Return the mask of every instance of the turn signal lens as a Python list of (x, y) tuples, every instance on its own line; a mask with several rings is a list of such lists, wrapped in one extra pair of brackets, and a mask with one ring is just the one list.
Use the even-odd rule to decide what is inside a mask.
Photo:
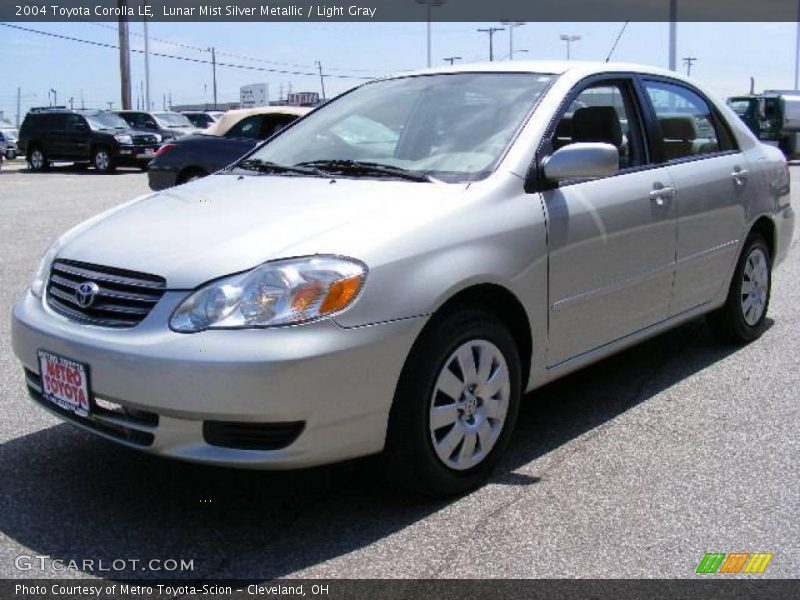
[(336, 312), (345, 308), (355, 299), (361, 287), (362, 279), (360, 276), (355, 276), (337, 281), (330, 285), (328, 292), (320, 307), (320, 315), (325, 315)]

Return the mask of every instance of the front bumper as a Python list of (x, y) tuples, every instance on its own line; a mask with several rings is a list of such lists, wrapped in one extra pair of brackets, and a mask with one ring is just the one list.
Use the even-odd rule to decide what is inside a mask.
[(115, 158), (118, 163), (122, 165), (136, 165), (147, 164), (155, 157), (155, 153), (159, 147), (158, 143), (153, 145), (121, 145), (116, 149)]
[[(329, 320), (299, 326), (254, 330), (221, 330), (190, 334), (173, 333), (165, 323), (186, 292), (168, 292), (140, 324), (130, 329), (112, 329), (80, 324), (53, 312), (45, 303), (27, 291), (13, 309), (12, 348), (25, 368), (28, 384), (33, 396), (39, 371), (37, 352), (42, 348), (89, 365), (92, 392), (99, 404), (114, 402), (130, 413), (95, 415), (111, 429), (71, 418), (83, 428), (123, 444), (157, 454), (191, 461), (254, 468), (295, 468), (333, 462), (379, 452), (383, 447), (390, 404), (405, 359), (425, 320), (409, 319), (355, 328), (344, 328)], [(288, 446), (272, 450), (251, 450), (209, 444), (203, 432), (209, 421), (264, 423), (303, 423), (302, 431)], [(127, 428), (129, 436), (114, 431), (114, 427)]]

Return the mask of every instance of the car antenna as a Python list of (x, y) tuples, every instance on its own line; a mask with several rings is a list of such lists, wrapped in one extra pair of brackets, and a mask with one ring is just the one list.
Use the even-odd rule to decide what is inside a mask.
[(620, 40), (623, 34), (629, 23), (629, 21), (625, 21), (608, 55), (605, 60), (606, 63), (608, 63)]

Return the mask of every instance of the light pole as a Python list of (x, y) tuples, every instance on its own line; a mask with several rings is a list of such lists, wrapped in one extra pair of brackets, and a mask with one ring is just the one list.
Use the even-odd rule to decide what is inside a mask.
[(145, 110), (150, 112), (151, 108), (150, 68), (149, 65), (149, 45), (148, 24), (146, 18), (143, 22), (144, 32), (144, 42), (145, 76)]
[(566, 42), (566, 56), (567, 60), (571, 60), (571, 53), (570, 51), (571, 47), (571, 43), (578, 41), (582, 39), (580, 35), (573, 35), (563, 34), (559, 36), (561, 40)]
[(677, 70), (677, 0), (670, 0), (669, 16), (670, 20), (669, 35), (669, 69), (673, 71)]
[(48, 98), (52, 95), (53, 99), (51, 107), (52, 106), (57, 106), (57, 92), (55, 89), (51, 88), (48, 92)]
[(443, 59), (445, 62), (449, 62), (450, 65), (453, 65), (456, 60), (460, 60), (463, 58), (459, 56), (449, 56), (451, 57), (446, 57)]
[(422, 4), (426, 5), (427, 17), (427, 66), (432, 67), (431, 32), (431, 11), (433, 7), (439, 7), (446, 3), (446, 0), (415, 0), (418, 4)]
[(494, 34), (500, 31), (504, 31), (504, 28), (492, 27), (487, 28), (480, 28), (476, 30), (479, 32), (487, 33), (489, 37), (489, 58), (490, 62), (493, 61), (493, 38)]
[(501, 21), (501, 23), (507, 27), (509, 31), (509, 60), (513, 60), (514, 55), (513, 34), (514, 28), (522, 26), (526, 24), (525, 22), (511, 21)]
[(796, 33), (795, 63), (794, 82), (794, 89), (798, 90), (799, 81), (800, 77), (800, 0), (798, 0), (797, 28)]

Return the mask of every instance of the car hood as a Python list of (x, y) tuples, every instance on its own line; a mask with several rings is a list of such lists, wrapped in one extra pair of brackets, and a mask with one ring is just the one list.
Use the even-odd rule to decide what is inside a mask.
[(164, 276), (170, 289), (189, 289), (209, 280), (245, 270), (272, 259), (327, 253), (352, 256), (369, 262), (370, 255), (384, 243), (459, 207), (465, 185), (387, 180), (258, 175), (254, 176), (216, 175), (181, 186), (146, 196), (100, 218), (64, 241), (58, 257)]

